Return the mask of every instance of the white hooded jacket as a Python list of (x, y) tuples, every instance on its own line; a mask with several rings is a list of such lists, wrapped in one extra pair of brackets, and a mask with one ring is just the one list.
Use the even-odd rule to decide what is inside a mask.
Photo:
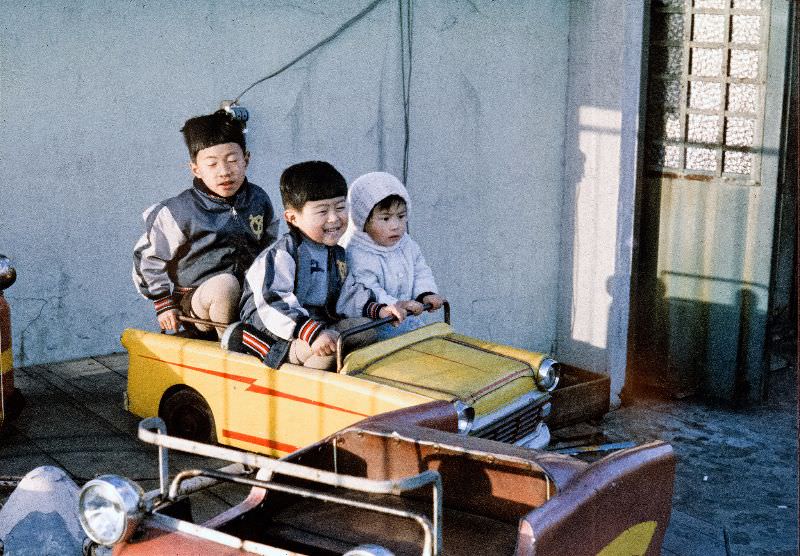
[[(364, 316), (364, 306), (370, 301), (380, 304), (393, 304), (400, 300), (415, 300), (423, 294), (434, 293), (438, 291), (431, 269), (427, 264), (417, 243), (406, 233), (398, 243), (390, 247), (386, 247), (376, 244), (366, 232), (354, 231), (347, 248), (348, 275), (344, 284), (337, 308), (338, 312), (349, 317)], [(372, 293), (372, 299), (367, 300), (363, 299), (363, 291), (359, 284)]]
[(417, 243), (406, 232), (396, 245), (388, 247), (377, 244), (363, 229), (369, 213), (376, 204), (390, 195), (398, 195), (410, 204), (406, 189), (396, 177), (384, 172), (373, 172), (360, 177), (351, 185), (348, 198), (350, 208), (351, 224), (346, 243), (348, 273), (337, 306), (337, 312), (348, 317), (373, 316), (367, 308), (376, 304), (393, 304), (400, 300), (420, 300), (424, 294), (439, 292), (431, 270), (427, 264)]

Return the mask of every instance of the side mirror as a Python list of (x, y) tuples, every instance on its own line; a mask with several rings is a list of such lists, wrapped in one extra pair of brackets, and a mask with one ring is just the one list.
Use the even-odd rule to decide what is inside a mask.
[(0, 254), (0, 292), (9, 287), (16, 281), (16, 270), (12, 265), (10, 259), (4, 255)]

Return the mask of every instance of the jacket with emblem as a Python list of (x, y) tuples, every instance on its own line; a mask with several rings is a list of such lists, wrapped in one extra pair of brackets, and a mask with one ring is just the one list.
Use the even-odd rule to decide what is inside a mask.
[[(425, 261), (419, 246), (407, 233), (394, 245), (388, 247), (377, 244), (366, 232), (354, 231), (347, 242), (347, 263), (349, 272), (338, 303), (338, 311), (346, 317), (366, 316), (372, 318), (377, 318), (379, 309), (385, 305), (390, 305), (402, 300), (414, 300), (421, 301), (424, 296), (438, 291), (431, 269)], [(407, 327), (414, 328), (422, 324), (420, 319), (409, 315)]]
[(290, 342), (297, 338), (311, 344), (325, 327), (341, 319), (336, 310), (336, 304), (346, 273), (345, 249), (338, 245), (330, 247), (310, 240), (295, 227), (290, 226), (290, 231), (257, 257), (245, 276), (240, 311), (241, 320), (264, 334), (269, 354), (265, 359), (273, 366), (280, 364), (285, 358)]
[(177, 289), (195, 288), (210, 277), (223, 273), (231, 273), (242, 281), (246, 270), (259, 253), (276, 240), (279, 221), (275, 216), (270, 199), (264, 190), (246, 180), (234, 196), (226, 199), (215, 195), (196, 177), (193, 186), (176, 196), (151, 206), (143, 213), (145, 231), (134, 248), (133, 281), (138, 291), (145, 297), (154, 301), (158, 313), (178, 307)]

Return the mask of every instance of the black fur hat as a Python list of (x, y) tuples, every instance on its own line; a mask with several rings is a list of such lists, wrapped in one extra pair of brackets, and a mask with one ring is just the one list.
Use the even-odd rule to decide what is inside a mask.
[(192, 160), (196, 162), (196, 156), (200, 150), (220, 144), (229, 143), (239, 144), (243, 152), (246, 152), (246, 146), (243, 123), (234, 119), (224, 110), (220, 110), (211, 114), (189, 118), (181, 129)]

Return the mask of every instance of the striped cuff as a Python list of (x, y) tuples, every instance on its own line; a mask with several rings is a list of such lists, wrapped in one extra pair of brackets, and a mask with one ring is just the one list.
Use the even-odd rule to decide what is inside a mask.
[(179, 309), (180, 307), (179, 303), (174, 295), (168, 295), (166, 296), (154, 301), (154, 306), (157, 316), (164, 312), (174, 309)]
[(374, 319), (378, 319), (382, 308), (387, 306), (386, 304), (374, 302), (371, 302), (364, 306), (363, 312), (363, 316), (369, 318)]
[(323, 324), (310, 318), (306, 320), (298, 322), (298, 325), (296, 329), (296, 334), (297, 338), (311, 344), (323, 329)]
[(256, 354), (260, 355), (262, 359), (269, 353), (270, 347), (266, 342), (246, 330), (242, 330), (242, 343)]

